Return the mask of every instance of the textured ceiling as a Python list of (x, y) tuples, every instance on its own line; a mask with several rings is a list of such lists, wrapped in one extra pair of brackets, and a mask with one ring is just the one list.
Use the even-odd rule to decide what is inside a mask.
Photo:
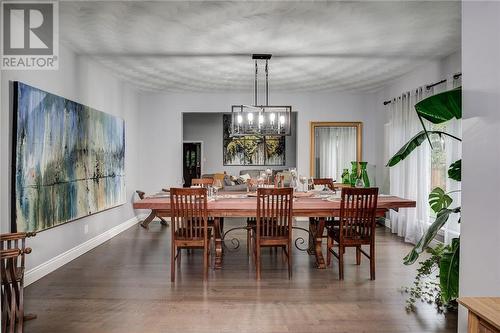
[(90, 55), (122, 77), (145, 90), (160, 91), (247, 91), (253, 89), (254, 64), (250, 57), (251, 53), (273, 53), (270, 63), (270, 89), (290, 91), (334, 90), (349, 91), (372, 91), (379, 88), (387, 82), (411, 70), (424, 61), (442, 57), (460, 49), (460, 2), (125, 2), (60, 2), (60, 36), (62, 43), (79, 53)]

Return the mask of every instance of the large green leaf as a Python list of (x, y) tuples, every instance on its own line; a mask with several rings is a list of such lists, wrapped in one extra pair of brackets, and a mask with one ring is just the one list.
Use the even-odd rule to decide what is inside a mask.
[(419, 116), (435, 124), (446, 122), (454, 118), (461, 119), (462, 115), (462, 109), (461, 104), (462, 100), (461, 93), (461, 87), (459, 87), (454, 89), (431, 96), (419, 102), (415, 106), (415, 110)]
[(443, 189), (439, 187), (435, 187), (429, 195), (429, 204), (432, 210), (437, 213), (441, 210), (450, 206), (453, 200), (449, 195), (445, 193)]
[(461, 159), (460, 159), (451, 164), (448, 170), (448, 176), (449, 178), (457, 181), (461, 181)]
[[(411, 154), (411, 152), (421, 145), (423, 141), (425, 141), (426, 137), (426, 133), (425, 131), (421, 131), (412, 138), (402, 147), (400, 149), (388, 162), (386, 166), (391, 167), (397, 164)], [(430, 134), (445, 135), (451, 137), (459, 141), (462, 140), (452, 135), (445, 132), (439, 131), (428, 131), (426, 132)]]
[(417, 260), (419, 256), (427, 247), (447, 221), (449, 217), (452, 213), (459, 213), (462, 208), (458, 207), (453, 209), (444, 208), (438, 212), (435, 221), (431, 225), (426, 232), (419, 241), (403, 260), (405, 265), (411, 265)]
[(449, 301), (457, 298), (459, 289), (459, 254), (460, 242), (459, 238), (453, 238), (452, 243), (443, 253), (439, 263), (440, 275), (439, 273), (440, 281), (440, 286), (442, 297), (444, 303), (448, 303)]

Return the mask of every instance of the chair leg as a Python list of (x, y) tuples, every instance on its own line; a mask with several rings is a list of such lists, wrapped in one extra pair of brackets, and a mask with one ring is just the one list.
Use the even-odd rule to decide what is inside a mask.
[(333, 247), (333, 238), (332, 238), (328, 236), (327, 239), (327, 264), (326, 262), (327, 267), (331, 265), (331, 257), (332, 255), (330, 251)]
[(356, 265), (360, 265), (361, 261), (361, 248), (362, 247), (358, 246), (356, 248)]
[(11, 291), (10, 307), (9, 322), (10, 325), (9, 330), (11, 333), (15, 333), (16, 321), (16, 307), (17, 307), (15, 294), (13, 284), (9, 284), (9, 287)]
[(204, 253), (203, 251), (204, 259), (204, 263), (203, 261), (204, 267), (204, 281), (207, 281), (208, 279), (208, 255), (209, 253), (208, 248), (208, 244), (206, 243), (204, 247)]
[(344, 280), (344, 258), (343, 258), (345, 250), (345, 247), (339, 245), (339, 280)]
[(247, 229), (247, 257), (250, 253), (250, 229)]
[(23, 333), (24, 321), (24, 315), (23, 288), (23, 279), (18, 283), (16, 283), (16, 287), (18, 303), (17, 312), (17, 329), (19, 333)]
[(371, 280), (375, 280), (375, 244), (372, 242), (370, 245), (370, 278)]
[(261, 249), (259, 245), (260, 244), (255, 244), (256, 248), (256, 279), (259, 280), (261, 279)]
[(171, 282), (175, 282), (175, 264), (176, 250), (175, 245), (176, 244), (172, 243), (171, 250)]

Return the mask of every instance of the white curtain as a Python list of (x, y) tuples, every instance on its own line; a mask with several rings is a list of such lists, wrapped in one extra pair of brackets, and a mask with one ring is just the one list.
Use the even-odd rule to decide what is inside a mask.
[(334, 180), (341, 181), (341, 175), (344, 168), (351, 169), (351, 161), (356, 161), (356, 142), (357, 136), (355, 127), (317, 127), (315, 135), (316, 149), (317, 166), (317, 170), (319, 170), (319, 177), (326, 178), (333, 178)]
[[(389, 217), (392, 231), (402, 237), (408, 242), (416, 243), (432, 221), (430, 208), (428, 202), (428, 195), (432, 189), (431, 174), (431, 149), (426, 139), (409, 157), (397, 165), (389, 169), (389, 184), (391, 194), (415, 200), (418, 206), (414, 209), (404, 209), (399, 212), (391, 211)], [(460, 78), (448, 77), (446, 82), (429, 89), (422, 87), (407, 93), (393, 100), (389, 105), (389, 123), (385, 125), (386, 135), (386, 161), (392, 156), (411, 138), (417, 133), (422, 130), (422, 126), (415, 112), (414, 105), (426, 97), (460, 86), (461, 82)], [(446, 136), (440, 141), (446, 156), (446, 170), (451, 163), (461, 158), (462, 154), (460, 142)], [(460, 231), (457, 214), (451, 216), (448, 222), (443, 228), (445, 243), (450, 243), (452, 238), (458, 237)], [(460, 183), (446, 178), (446, 190), (454, 200), (452, 207), (460, 206), (461, 202)], [(439, 129), (461, 138), (461, 120), (451, 120)], [(434, 126), (424, 120), (425, 126), (430, 129)]]
[[(423, 142), (421, 146), (416, 149), (404, 160), (389, 169), (390, 194), (417, 201), (416, 209), (402, 209), (398, 212), (390, 210), (390, 218), (392, 232), (404, 237), (406, 242), (416, 243), (429, 225), (430, 217), (430, 209), (428, 203), (428, 196), (430, 192), (431, 176), (431, 160), (430, 147), (427, 142)], [(430, 94), (424, 86), (392, 100), (389, 106), (389, 122), (386, 128), (387, 132), (387, 160), (392, 156), (416, 134), (423, 129), (414, 109), (415, 104)]]

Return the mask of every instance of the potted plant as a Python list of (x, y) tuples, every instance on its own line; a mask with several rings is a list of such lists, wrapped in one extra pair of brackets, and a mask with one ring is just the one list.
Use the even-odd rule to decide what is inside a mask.
[[(418, 242), (403, 260), (405, 265), (410, 265), (416, 262), (422, 252), (426, 251), (431, 255), (425, 260), (420, 262), (413, 286), (404, 288), (409, 295), (407, 302), (407, 310), (411, 311), (415, 309), (415, 302), (420, 299), (429, 303), (435, 303), (439, 311), (448, 308), (456, 308), (456, 300), (458, 296), (459, 270), (459, 258), (460, 238), (454, 238), (449, 245), (439, 245), (431, 249), (429, 245), (452, 214), (460, 214), (461, 206), (453, 206), (453, 198), (441, 188), (437, 187), (429, 194), (429, 203), (431, 208), (436, 214), (436, 218)], [(387, 166), (392, 167), (407, 157), (427, 139), (433, 149), (430, 136), (435, 135), (440, 137), (447, 136), (455, 140), (461, 141), (461, 139), (443, 131), (427, 130), (422, 119), (426, 119), (433, 124), (441, 124), (454, 119), (461, 119), (462, 115), (461, 102), (461, 87), (425, 98), (414, 106), (421, 123), (424, 128), (405, 144), (388, 162)], [(461, 159), (454, 162), (449, 166), (448, 173), (449, 178), (456, 181), (461, 181)]]

